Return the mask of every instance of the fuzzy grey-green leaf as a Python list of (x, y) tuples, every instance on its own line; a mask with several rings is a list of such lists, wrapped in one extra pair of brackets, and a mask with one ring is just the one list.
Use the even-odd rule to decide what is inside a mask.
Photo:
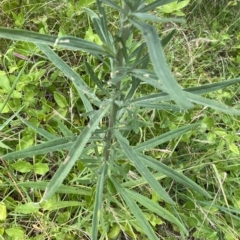
[(149, 54), (151, 60), (157, 77), (158, 77), (158, 82), (160, 79), (163, 88), (165, 92), (167, 92), (178, 105), (184, 109), (188, 109), (192, 107), (193, 106), (189, 100), (187, 98), (185, 93), (181, 88), (174, 78), (166, 62), (161, 43), (157, 34), (155, 28), (145, 23), (138, 21), (134, 19), (135, 20), (131, 20), (131, 21), (136, 27), (140, 29), (144, 38), (145, 38)]

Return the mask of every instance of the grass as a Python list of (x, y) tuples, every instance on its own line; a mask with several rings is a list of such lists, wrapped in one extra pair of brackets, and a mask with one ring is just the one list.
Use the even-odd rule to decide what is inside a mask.
[[(138, 112), (137, 118), (141, 127), (138, 133), (139, 139), (131, 139), (132, 143), (144, 141), (165, 132), (192, 122), (196, 119), (200, 119), (202, 123), (200, 131), (192, 130), (183, 136), (151, 150), (148, 154), (160, 160), (177, 170), (182, 171), (212, 194), (213, 200), (207, 201), (199, 194), (188, 190), (180, 184), (155, 172), (155, 178), (159, 180), (175, 201), (180, 204), (175, 207), (164, 203), (160, 204), (172, 213), (177, 213), (191, 233), (189, 239), (237, 239), (239, 235), (239, 149), (239, 117), (226, 115), (206, 108), (197, 107), (185, 114), (173, 112), (153, 110)], [(62, 151), (57, 154), (50, 153), (19, 161), (2, 161), (0, 174), (2, 198), (1, 209), (1, 223), (0, 232), (5, 239), (30, 239), (34, 240), (49, 239), (89, 239), (94, 197), (97, 162), (93, 158), (86, 162), (77, 162), (63, 183), (69, 187), (58, 191), (50, 201), (40, 209), (34, 210), (34, 205), (30, 204), (23, 207), (22, 203), (41, 199), (45, 185), (37, 186), (38, 181), (48, 181), (65, 158), (66, 151)], [(14, 78), (27, 62), (13, 53), (18, 53), (30, 59), (23, 74), (18, 81), (16, 91), (3, 109), (0, 122), (2, 139), (0, 149), (1, 156), (13, 150), (25, 149), (43, 140), (33, 129), (24, 125), (24, 119), (37, 126), (42, 128), (55, 135), (67, 137), (69, 133), (79, 134), (90, 116), (81, 116), (84, 104), (78, 98), (74, 87), (65, 77), (48, 62), (42, 53), (30, 44), (1, 40), (2, 44), (0, 48), (1, 54), (0, 70), (7, 72), (10, 84), (14, 84)], [(177, 33), (165, 50), (168, 62), (182, 86), (189, 87), (239, 77), (239, 35), (237, 31), (240, 5), (236, 0), (227, 5), (225, 1), (203, 1), (193, 1), (183, 10), (187, 19), (187, 24), (169, 24), (158, 27), (166, 34), (175, 28)], [(97, 37), (91, 33), (90, 21), (73, 1), (65, 2), (59, 5), (54, 2), (37, 1), (30, 4), (23, 2), (20, 10), (18, 10), (18, 2), (6, 0), (0, 6), (1, 26), (22, 28), (44, 33), (80, 36), (99, 41)], [(117, 195), (116, 190), (110, 180), (107, 184), (107, 190), (114, 196), (104, 200), (105, 211), (101, 222), (108, 222), (99, 229), (101, 239), (147, 239), (138, 224), (130, 213), (122, 198)], [(94, 85), (82, 66), (86, 57), (100, 78), (106, 74), (100, 68), (101, 63), (86, 54), (60, 50), (59, 55), (77, 71), (90, 86)], [(182, 239), (178, 228), (142, 206), (144, 214), (154, 228), (160, 239)], [(129, 180), (125, 185), (152, 199), (157, 203), (161, 201), (136, 171), (135, 166), (124, 159), (120, 159), (125, 169), (129, 169), (129, 175), (135, 182)], [(238, 86), (233, 86), (224, 90), (207, 94), (212, 98), (230, 105), (238, 105)], [(9, 92), (9, 86), (1, 84), (0, 89), (1, 105)], [(1, 126), (21, 108), (21, 120), (15, 116), (6, 126)], [(154, 88), (143, 85), (144, 91), (152, 92)], [(102, 152), (102, 146), (99, 141), (95, 148)], [(0, 81), (7, 83), (3, 76)], [(87, 152), (91, 158), (93, 152)], [(93, 90), (99, 93), (99, 88)], [(6, 208), (7, 214), (3, 216)], [(153, 127), (157, 127), (157, 132)]]

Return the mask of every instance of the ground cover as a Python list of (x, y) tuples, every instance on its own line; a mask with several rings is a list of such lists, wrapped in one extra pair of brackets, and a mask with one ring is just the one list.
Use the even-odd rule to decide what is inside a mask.
[[(239, 124), (238, 117), (217, 112), (208, 108), (196, 106), (193, 110), (183, 113), (152, 109), (136, 111), (135, 137), (129, 138), (133, 145), (200, 119), (201, 125), (197, 128), (192, 129), (185, 134), (151, 150), (148, 154), (189, 177), (210, 193), (214, 199), (206, 200), (202, 195), (188, 189), (181, 184), (156, 172), (154, 174), (178, 205), (174, 206), (163, 202), (150, 188), (136, 170), (134, 166), (124, 159), (120, 159), (121, 163), (128, 172), (130, 177), (123, 185), (130, 189), (136, 189), (142, 196), (146, 196), (162, 206), (180, 219), (190, 231), (189, 239), (237, 239), (239, 235), (239, 179)], [(47, 60), (44, 54), (33, 44), (0, 39), (1, 60), (0, 64), (1, 78), (0, 88), (1, 104), (1, 140), (0, 151), (1, 155), (17, 150), (22, 150), (41, 142), (45, 141), (43, 136), (76, 136), (89, 121), (89, 115), (84, 115), (84, 105), (77, 95), (77, 90), (70, 81)], [(1, 160), (1, 232), (4, 239), (88, 239), (92, 230), (91, 225), (94, 208), (96, 185), (95, 177), (99, 164), (92, 158), (85, 161), (78, 161), (64, 181), (66, 188), (62, 187), (41, 209), (23, 204), (41, 199), (46, 182), (50, 180), (60, 163), (64, 161), (67, 151), (63, 150), (57, 153), (50, 153), (28, 158), (22, 158), (11, 161)], [(165, 36), (176, 28), (175, 36), (165, 48), (166, 57), (176, 78), (183, 87), (188, 88), (207, 83), (216, 83), (226, 79), (239, 77), (239, 35), (238, 31), (239, 19), (239, 1), (227, 1), (192, 1), (184, 8), (157, 9), (156, 14), (163, 17), (173, 17), (184, 14), (188, 22), (154, 25)], [(42, 33), (78, 36), (98, 43), (102, 42), (94, 32), (90, 19), (82, 9), (82, 2), (64, 1), (60, 4), (54, 1), (49, 2), (41, 1), (22, 2), (19, 9), (19, 2), (6, 0), (1, 3), (0, 26), (30, 30)], [(111, 198), (105, 193), (104, 211), (99, 230), (99, 239), (148, 239), (122, 199), (118, 195), (110, 180), (106, 191), (115, 196)], [(85, 69), (85, 60), (94, 68), (99, 79), (105, 79), (109, 77), (101, 66), (101, 62), (88, 54), (58, 49), (58, 55), (78, 72), (100, 98), (103, 93), (91, 79)], [(182, 239), (179, 227), (161, 218), (145, 207), (141, 207), (144, 214), (160, 239)], [(218, 100), (230, 106), (238, 106), (238, 86), (234, 85), (222, 90), (205, 94), (209, 98)], [(139, 97), (156, 90), (153, 86), (142, 85)], [(108, 14), (112, 16), (112, 28), (116, 28), (118, 15), (115, 11), (109, 10)], [(16, 85), (8, 100), (8, 94), (14, 84)], [(102, 152), (101, 145), (96, 145), (97, 151)], [(95, 5), (87, 5), (93, 9), (97, 9)], [(19, 80), (15, 77), (22, 71)]]

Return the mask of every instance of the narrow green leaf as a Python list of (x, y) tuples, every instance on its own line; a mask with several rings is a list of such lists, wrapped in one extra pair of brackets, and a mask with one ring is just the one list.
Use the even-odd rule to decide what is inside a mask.
[(143, 13), (132, 13), (131, 15), (140, 19), (150, 21), (155, 22), (170, 23), (168, 22), (184, 23), (185, 21), (186, 20), (179, 18), (161, 18), (151, 14)]
[(131, 68), (133, 69), (137, 68), (138, 64), (139, 66), (139, 61), (141, 58), (141, 57), (143, 54), (144, 49), (146, 45), (145, 42), (142, 42), (130, 55), (128, 58), (130, 59), (134, 59), (135, 57), (135, 59), (134, 63), (133, 63)]
[(64, 62), (52, 49), (45, 45), (40, 44), (36, 44), (43, 53), (48, 57), (50, 61), (66, 75), (73, 83), (78, 92), (80, 97), (82, 100), (85, 107), (86, 111), (89, 111), (93, 110), (92, 106), (88, 100), (85, 96), (85, 94), (94, 101), (98, 103), (100, 102), (100, 101), (86, 84), (83, 79)]
[(149, 103), (157, 103), (159, 102), (172, 100), (172, 96), (171, 98), (170, 95), (164, 92), (161, 92), (159, 93), (146, 95), (146, 96), (133, 99), (133, 100), (129, 102), (132, 103), (137, 103), (139, 105), (142, 103), (148, 102)]
[(129, 62), (128, 47), (127, 48), (126, 43), (123, 38), (124, 37), (115, 36), (115, 40), (116, 44), (119, 44), (117, 45), (121, 46), (121, 53), (125, 61), (125, 66), (129, 66)]
[(53, 204), (46, 204), (46, 206), (43, 204), (44, 205), (40, 207), (45, 211), (53, 211), (58, 210), (63, 208), (72, 207), (76, 207), (83, 206), (87, 203), (84, 202), (76, 201), (56, 201), (58, 202), (53, 202)]
[[(72, 187), (74, 186), (66, 186), (62, 184), (56, 191), (56, 193), (68, 194), (83, 195), (89, 196), (93, 193), (91, 193), (91, 188), (89, 187), (79, 185)], [(34, 182), (30, 181), (28, 182), (21, 182), (17, 183), (17, 186), (20, 187), (27, 188), (31, 188), (41, 190), (45, 190), (49, 182), (41, 181), (43, 182)], [(5, 185), (8, 186), (10, 185)]]
[(102, 0), (96, 0), (97, 7), (99, 15), (99, 18), (101, 23), (101, 27), (104, 39), (105, 39), (104, 43), (108, 45), (114, 46), (113, 45), (112, 36), (110, 36), (110, 34), (108, 30), (107, 19), (106, 13), (102, 3)]
[(19, 41), (31, 42), (37, 44), (49, 45), (56, 46), (60, 46), (68, 49), (75, 50), (82, 50), (91, 53), (95, 55), (97, 54), (104, 55), (109, 55), (102, 47), (94, 43), (80, 38), (69, 36), (62, 37), (58, 37), (50, 35), (42, 34), (30, 31), (13, 29), (5, 28), (0, 27), (0, 37)]
[(144, 108), (151, 109), (156, 109), (163, 110), (172, 111), (181, 112), (182, 109), (175, 105), (171, 104), (161, 104), (157, 103), (159, 104), (143, 103), (138, 103), (133, 105), (138, 106), (140, 106)]
[(60, 120), (56, 118), (55, 120), (58, 124), (58, 127), (61, 132), (62, 133), (64, 137), (73, 137), (75, 136), (73, 132)]
[(215, 83), (210, 84), (206, 84), (196, 87), (188, 88), (183, 90), (185, 91), (193, 93), (200, 95), (215, 91), (217, 91), (238, 83), (240, 83), (240, 78), (234, 78), (236, 79), (231, 79)]
[(150, 11), (160, 6), (162, 6), (169, 3), (176, 1), (177, 0), (157, 0), (153, 2), (140, 9), (139, 8), (139, 12), (145, 12)]
[(140, 80), (136, 78), (133, 77), (132, 80), (131, 86), (127, 95), (126, 96), (124, 101), (125, 103), (129, 101), (127, 100), (130, 100), (134, 97), (135, 93), (137, 90), (140, 84)]
[(137, 59), (136, 60), (134, 65), (135, 65), (141, 68), (141, 67), (145, 68), (143, 67), (144, 65), (147, 66), (150, 60), (149, 53), (147, 52), (144, 56)]
[(125, 67), (120, 67), (122, 68), (114, 69), (115, 70), (113, 71), (118, 73), (113, 75), (116, 75), (108, 81), (108, 84), (115, 84), (121, 81), (126, 77), (128, 69)]
[(151, 71), (140, 69), (133, 69), (135, 70), (131, 70), (130, 74), (135, 77), (139, 79), (144, 82), (145, 82), (154, 87), (161, 90), (166, 92), (166, 90), (162, 84), (162, 82), (158, 80), (158, 79), (155, 73)]
[(88, 74), (89, 74), (90, 77), (102, 92), (103, 93), (107, 95), (107, 96), (111, 96), (110, 95), (104, 88), (102, 83), (99, 79), (94, 72), (94, 71), (91, 66), (88, 62), (85, 62), (85, 66)]
[(123, 198), (127, 205), (129, 209), (129, 211), (131, 211), (136, 219), (138, 221), (144, 232), (148, 237), (149, 239), (153, 240), (157, 240), (159, 239), (155, 234), (152, 228), (149, 223), (146, 219), (143, 213), (136, 203), (131, 197), (125, 189), (118, 183), (112, 178), (111, 179), (111, 180), (115, 187), (117, 191)]
[(90, 9), (86, 8), (83, 8), (83, 9), (90, 17), (94, 25), (94, 28), (97, 34), (100, 38), (103, 43), (107, 44), (107, 41), (102, 27), (100, 18), (95, 12)]
[[(35, 146), (32, 146), (26, 149), (14, 152), (9, 153), (2, 156), (3, 160), (10, 160), (29, 157), (44, 154), (55, 151), (59, 151), (64, 149), (68, 150), (76, 143), (78, 136), (73, 136), (75, 137), (64, 137), (51, 140), (47, 142), (42, 143)], [(103, 138), (96, 136), (98, 137), (93, 136), (95, 137), (91, 137), (89, 141), (101, 141), (102, 139)]]
[(125, 9), (123, 9), (113, 1), (109, 0), (102, 0), (102, 2), (111, 7), (122, 13), (127, 13), (123, 10)]
[[(121, 185), (126, 188), (128, 188), (128, 189), (137, 187), (142, 186), (147, 184), (146, 178), (145, 180), (143, 177), (139, 177), (139, 178), (133, 180), (131, 179), (127, 179), (125, 183), (124, 181)], [(163, 175), (162, 173), (156, 172), (158, 173), (154, 173), (153, 175), (156, 180), (160, 181), (165, 178), (166, 178), (166, 175)]]
[(146, 141), (137, 145), (138, 146), (133, 147), (134, 151), (138, 151), (138, 152), (142, 151), (146, 151), (155, 147), (161, 144), (171, 140), (177, 137), (179, 137), (190, 130), (191, 129), (196, 127), (201, 124), (199, 123), (200, 122), (196, 123), (181, 127), (165, 133), (161, 135)]
[(210, 208), (213, 207), (217, 208), (222, 211), (225, 212), (225, 213), (230, 215), (234, 218), (240, 221), (240, 218), (238, 217), (235, 216), (240, 214), (240, 210), (238, 208), (230, 206), (226, 207), (225, 207), (218, 205), (212, 203), (214, 202), (210, 201), (211, 202), (207, 201), (198, 201), (198, 203), (202, 204)]
[(203, 97), (189, 92), (186, 92), (186, 94), (189, 100), (191, 100), (191, 101), (201, 105), (207, 106), (220, 112), (226, 113), (227, 114), (236, 115), (240, 115), (240, 111), (230, 107), (226, 105), (216, 101), (209, 99)]
[[(236, 78), (236, 79), (227, 80), (220, 82), (211, 84), (207, 84), (197, 87), (190, 88), (184, 89), (184, 91), (199, 95), (223, 89), (229, 86), (234, 85), (240, 82), (240, 78)], [(166, 93), (161, 92), (161, 93), (152, 94), (142, 97), (137, 98), (132, 100), (131, 103), (136, 103), (139, 105), (144, 102), (153, 103), (155, 103), (163, 101), (167, 101), (172, 100), (172, 97)], [(150, 74), (152, 74), (151, 77), (154, 77), (153, 73)]]
[(133, 3), (134, 5), (133, 6), (134, 12), (144, 7), (145, 5), (146, 0), (134, 0)]
[[(136, 55), (134, 63), (132, 65), (133, 70), (136, 66), (137, 66), (141, 68), (147, 68), (149, 61), (150, 60), (148, 54), (147, 54), (141, 59), (142, 54), (145, 46), (145, 43), (142, 43), (132, 54), (129, 58), (130, 59), (134, 56)], [(140, 86), (140, 81), (138, 78), (132, 77), (132, 81), (131, 86), (127, 95), (124, 101), (126, 103), (134, 97), (136, 91), (137, 91), (139, 84)]]
[(149, 156), (144, 155), (140, 153), (136, 153), (142, 160), (147, 166), (161, 173), (190, 188), (198, 192), (204, 196), (208, 198), (211, 198), (211, 195), (205, 190), (193, 181), (181, 173), (171, 168), (160, 162)]
[(18, 115), (16, 116), (25, 124), (29, 127), (33, 129), (36, 133), (44, 137), (48, 140), (52, 140), (57, 139), (59, 138), (53, 134), (49, 132), (44, 129), (42, 129), (36, 126), (29, 121), (27, 121), (27, 120), (23, 118)]
[(10, 153), (6, 154), (1, 157), (5, 160), (10, 160), (22, 158), (30, 157), (34, 156), (48, 153), (54, 151), (62, 150), (63, 149), (67, 149), (73, 145), (73, 142), (69, 142), (69, 138), (60, 138), (52, 140), (51, 140), (45, 143), (44, 143), (34, 146), (28, 148), (23, 150)]
[(133, 198), (134, 200), (138, 202), (149, 210), (155, 214), (156, 214), (174, 224), (179, 227), (180, 231), (186, 235), (188, 235), (188, 232), (184, 225), (173, 215), (167, 210), (159, 205), (158, 203), (154, 202), (148, 198), (142, 195), (130, 190), (126, 189), (127, 194)]
[(152, 81), (158, 81), (158, 77), (157, 77), (156, 73), (150, 70), (142, 69), (133, 69), (129, 71), (130, 74), (141, 79), (143, 82), (145, 78), (150, 79)]
[(131, 20), (131, 21), (136, 27), (140, 29), (144, 38), (145, 38), (149, 53), (150, 58), (152, 62), (154, 69), (155, 72), (158, 78), (158, 82), (159, 82), (159, 80), (162, 85), (162, 89), (169, 94), (178, 105), (184, 109), (188, 109), (192, 107), (192, 105), (188, 99), (186, 98), (185, 93), (174, 78), (166, 62), (163, 50), (158, 36), (156, 32), (155, 28), (145, 23), (135, 20)]
[[(123, 0), (124, 3), (125, 3), (125, 6), (127, 6), (127, 8), (129, 8), (130, 9), (130, 11), (133, 11), (133, 1), (132, 0)], [(126, 9), (126, 7), (125, 8)], [(124, 5), (124, 4), (123, 4)]]
[(94, 209), (92, 223), (92, 229), (91, 236), (92, 240), (98, 240), (98, 225), (100, 217), (102, 213), (102, 202), (104, 186), (104, 183), (107, 170), (107, 165), (108, 164), (104, 163), (100, 170), (101, 172), (99, 178), (98, 176), (98, 180), (96, 190), (94, 205)]
[(85, 146), (89, 140), (93, 132), (97, 129), (98, 125), (102, 118), (106, 113), (109, 109), (111, 105), (109, 103), (105, 105), (105, 106), (101, 108), (95, 113), (90, 121), (88, 126), (84, 129), (77, 139), (75, 143), (71, 149), (70, 150), (65, 160), (60, 166), (53, 176), (46, 189), (43, 197), (40, 202), (50, 199), (51, 197), (56, 191), (68, 174), (75, 163), (81, 155), (83, 151)]
[(176, 31), (175, 29), (171, 31), (168, 35), (163, 38), (162, 37), (161, 43), (163, 48), (168, 44), (173, 37)]
[(160, 184), (153, 176), (151, 172), (149, 170), (143, 163), (141, 159), (136, 155), (135, 151), (133, 151), (131, 147), (126, 143), (126, 139), (121, 136), (120, 133), (116, 133), (116, 135), (118, 142), (123, 150), (125, 155), (129, 158), (129, 160), (133, 162), (135, 164), (134, 165), (140, 174), (146, 179), (148, 183), (151, 187), (159, 196), (161, 198), (165, 201), (171, 204), (174, 204), (174, 202), (169, 196), (162, 186)]

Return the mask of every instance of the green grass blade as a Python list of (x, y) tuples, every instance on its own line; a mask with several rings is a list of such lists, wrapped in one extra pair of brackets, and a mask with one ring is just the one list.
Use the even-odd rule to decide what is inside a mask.
[(181, 173), (171, 168), (160, 162), (149, 156), (144, 155), (139, 153), (136, 153), (142, 160), (145, 164), (147, 166), (167, 176), (184, 185), (198, 192), (204, 196), (208, 198), (211, 198), (211, 195), (205, 190), (193, 181)]
[(214, 202), (208, 202), (198, 201), (198, 203), (202, 204), (210, 208), (214, 207), (220, 210), (226, 214), (239, 221), (240, 221), (240, 218), (238, 217), (240, 213), (240, 210), (237, 208), (231, 206), (225, 207), (218, 205), (212, 203)]
[(101, 108), (93, 115), (88, 125), (82, 132), (77, 139), (75, 143), (71, 149), (70, 150), (64, 162), (63, 162), (55, 173), (48, 185), (46, 189), (43, 197), (41, 201), (49, 200), (51, 197), (56, 191), (68, 174), (75, 163), (79, 158), (81, 155), (83, 151), (85, 146), (89, 140), (92, 134), (98, 127), (98, 125), (104, 115), (106, 114), (110, 107), (110, 103)]
[(130, 190), (126, 189), (127, 194), (133, 198), (134, 200), (138, 202), (145, 207), (150, 211), (164, 219), (165, 219), (179, 227), (180, 231), (186, 235), (188, 235), (188, 232), (184, 225), (173, 215), (167, 210), (159, 205), (158, 203), (154, 202), (148, 198), (142, 195)]
[(111, 179), (111, 180), (115, 187), (117, 191), (123, 198), (127, 205), (129, 209), (133, 214), (136, 219), (139, 223), (143, 230), (150, 240), (157, 240), (159, 239), (155, 234), (151, 226), (147, 220), (146, 219), (143, 213), (136, 203), (131, 197), (125, 189), (118, 183), (112, 178)]
[(134, 151), (146, 151), (159, 145), (166, 142), (171, 140), (174, 138), (179, 137), (190, 130), (191, 129), (196, 127), (201, 124), (200, 123), (199, 121), (198, 123), (196, 123), (181, 127), (165, 133), (161, 135), (146, 141), (137, 145), (138, 146), (133, 147)]
[(10, 98), (12, 93), (13, 93), (14, 90), (17, 85), (18, 81), (19, 83), (20, 78), (22, 75), (27, 65), (27, 63), (25, 63), (23, 67), (22, 67), (14, 81), (12, 86), (11, 87), (11, 88), (8, 93), (6, 98), (5, 98), (1, 108), (0, 110), (0, 114), (2, 112)]
[(146, 179), (148, 183), (151, 187), (159, 196), (161, 198), (165, 201), (171, 204), (174, 204), (174, 202), (169, 196), (162, 186), (160, 184), (153, 176), (152, 174), (142, 161), (132, 149), (128, 144), (126, 144), (125, 138), (124, 138), (119, 134), (121, 133), (116, 133), (116, 135), (118, 142), (120, 145), (124, 153), (128, 158), (128, 159), (134, 163), (134, 165), (139, 173)]
[(186, 97), (185, 93), (174, 78), (167, 64), (161, 44), (155, 28), (145, 23), (135, 20), (131, 20), (131, 21), (135, 26), (141, 30), (142, 34), (146, 41), (147, 46), (150, 58), (152, 62), (154, 70), (158, 78), (158, 82), (162, 85), (162, 89), (168, 93), (178, 105), (184, 109), (188, 109), (192, 107), (192, 105), (188, 99)]
[(216, 101), (209, 99), (203, 97), (198, 95), (187, 92), (188, 93), (186, 93), (189, 100), (191, 100), (191, 101), (201, 105), (207, 106), (220, 112), (221, 112), (232, 115), (240, 115), (240, 111), (230, 107), (226, 105)]
[(104, 183), (107, 170), (107, 165), (105, 162), (104, 164), (101, 168), (101, 173), (98, 179), (96, 190), (94, 206), (94, 209), (92, 223), (92, 232), (91, 234), (92, 240), (98, 240), (98, 225), (100, 217), (102, 213), (102, 202), (104, 186)]
[(90, 103), (85, 96), (85, 94), (96, 102), (100, 102), (100, 101), (86, 84), (83, 79), (56, 54), (51, 48), (45, 45), (40, 44), (36, 44), (43, 53), (48, 57), (50, 61), (68, 77), (73, 83), (78, 92), (80, 97), (82, 100), (85, 107), (86, 111), (92, 111), (93, 109)]
[(25, 107), (23, 106), (15, 113), (2, 124), (0, 126), (0, 131), (2, 131), (17, 115), (18, 117), (19, 112)]
[(13, 29), (5, 28), (0, 27), (0, 37), (19, 41), (31, 42), (36, 44), (40, 44), (47, 45), (65, 47), (63, 48), (74, 50), (80, 50), (85, 51), (94, 55), (109, 55), (102, 47), (94, 43), (80, 38), (69, 36), (62, 37), (58, 37), (50, 35), (42, 34), (30, 31)]

